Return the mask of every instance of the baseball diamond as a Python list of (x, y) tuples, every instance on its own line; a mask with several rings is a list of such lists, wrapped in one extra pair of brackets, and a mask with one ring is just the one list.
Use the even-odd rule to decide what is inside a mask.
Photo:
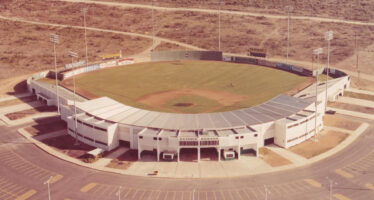
[[(101, 64), (93, 70), (78, 69), (66, 73), (64, 84), (67, 89), (60, 87), (61, 118), (68, 123), (68, 133), (85, 143), (106, 150), (111, 150), (121, 145), (128, 145), (132, 149), (138, 150), (138, 158), (141, 159), (142, 152), (148, 151), (155, 152), (158, 160), (180, 160), (180, 154), (182, 149), (196, 149), (199, 162), (201, 149), (216, 149), (219, 159), (240, 158), (242, 153), (254, 152), (257, 156), (258, 149), (270, 141), (282, 147), (287, 148), (300, 143), (314, 136), (323, 128), (323, 117), (327, 101), (333, 101), (344, 93), (344, 89), (349, 88), (350, 78), (344, 73), (335, 69), (328, 69), (334, 79), (317, 83), (310, 82), (300, 90), (300, 84), (320, 73), (326, 73), (326, 68), (322, 71), (310, 71), (301, 67), (250, 58), (225, 56), (221, 58), (226, 62), (210, 61), (174, 61), (184, 59), (180, 56), (168, 57), (165, 52), (161, 60), (169, 62), (157, 62), (129, 65), (118, 67), (115, 62)], [(51, 105), (57, 105), (54, 86), (35, 80), (45, 77), (47, 73), (41, 73), (28, 80), (29, 90), (37, 95), (39, 99)], [(69, 77), (78, 75), (78, 84), (82, 96), (74, 97), (69, 90)], [(215, 72), (224, 73), (222, 80), (215, 80)], [(208, 59), (197, 52), (182, 52), (182, 56), (187, 53)], [(191, 80), (183, 79), (186, 73), (191, 73)], [(85, 97), (85, 91), (90, 93), (90, 100)], [(77, 98), (75, 115), (73, 100)], [(132, 78), (132, 74), (139, 69), (138, 75)], [(139, 84), (138, 86), (126, 85), (131, 82)], [(170, 82), (164, 81), (170, 77), (174, 78)], [(164, 84), (156, 85), (155, 79)], [(121, 84), (115, 85), (117, 80), (122, 80)], [(118, 87), (115, 90), (106, 87)], [(248, 64), (233, 64), (233, 62), (242, 63)], [(190, 109), (197, 105), (198, 109)], [(260, 100), (254, 100), (258, 95)], [(209, 106), (203, 107), (204, 102)], [(190, 55), (189, 60), (195, 58)], [(229, 94), (229, 98), (222, 97)], [(114, 68), (99, 70), (108, 67)], [(274, 73), (281, 79), (277, 79)]]

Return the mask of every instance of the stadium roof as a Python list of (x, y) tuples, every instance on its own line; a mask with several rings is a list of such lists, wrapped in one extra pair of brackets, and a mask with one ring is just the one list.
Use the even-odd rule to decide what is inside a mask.
[(201, 129), (212, 130), (229, 129), (254, 125), (268, 122), (288, 117), (293, 115), (302, 111), (313, 102), (312, 100), (293, 97), (281, 94), (262, 104), (253, 107), (232, 111), (211, 113), (193, 114), (183, 114), (158, 112), (145, 110), (124, 105), (114, 100), (107, 97), (102, 97), (77, 104), (77, 107), (84, 112), (95, 116), (104, 120), (129, 125), (159, 129), (176, 130), (203, 130)]

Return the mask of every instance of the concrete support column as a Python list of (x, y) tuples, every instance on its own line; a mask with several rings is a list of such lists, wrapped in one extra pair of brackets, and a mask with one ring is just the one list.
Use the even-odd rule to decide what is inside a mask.
[(157, 152), (156, 150), (157, 154), (157, 162), (159, 162), (160, 158), (159, 145), (159, 140), (157, 137), (157, 145), (156, 143), (157, 147)]
[(241, 155), (240, 150), (240, 144), (237, 148), (238, 158), (239, 161), (240, 159), (240, 153)]
[(200, 146), (199, 145), (197, 150), (198, 152), (198, 162), (200, 162)]
[(221, 150), (219, 146), (218, 151), (218, 161), (221, 161)]
[(141, 149), (142, 148), (138, 147), (138, 160), (141, 160)]
[(178, 146), (177, 153), (177, 162), (180, 162), (180, 148)]
[(159, 162), (160, 158), (160, 154), (158, 146), (157, 148), (157, 162)]

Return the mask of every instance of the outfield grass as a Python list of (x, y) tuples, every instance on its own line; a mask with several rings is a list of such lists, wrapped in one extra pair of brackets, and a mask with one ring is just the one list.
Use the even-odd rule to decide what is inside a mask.
[[(280, 94), (288, 91), (307, 80), (301, 76), (287, 72), (270, 68), (245, 64), (236, 64), (223, 62), (201, 61), (176, 61), (174, 62), (164, 62), (144, 63), (115, 68), (111, 68), (85, 74), (77, 77), (76, 82), (79, 87), (97, 96), (107, 96), (128, 105), (152, 110), (170, 112), (169, 106), (178, 102), (165, 102), (167, 108), (149, 106), (137, 101), (140, 98), (152, 93), (160, 92), (169, 90), (188, 89), (196, 89), (227, 92), (237, 96), (243, 96), (244, 100), (234, 105), (227, 106), (218, 110), (236, 109), (253, 106), (264, 102)], [(195, 113), (202, 110), (201, 106), (197, 106), (195, 111), (192, 107), (186, 107), (186, 110), (179, 108), (181, 112), (190, 112)], [(195, 98), (196, 105), (207, 103), (206, 98)], [(211, 105), (206, 105), (206, 111), (216, 106), (216, 102), (212, 101)], [(186, 101), (182, 98), (178, 97), (179, 101)]]

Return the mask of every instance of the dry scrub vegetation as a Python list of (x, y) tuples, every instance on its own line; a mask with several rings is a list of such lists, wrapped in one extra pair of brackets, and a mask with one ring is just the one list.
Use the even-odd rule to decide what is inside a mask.
[[(46, 26), (34, 25), (25, 23), (0, 20), (0, 38), (2, 38), (0, 44), (0, 53), (1, 70), (0, 79), (7, 78), (23, 74), (30, 73), (46, 69), (53, 69), (54, 62), (53, 51), (53, 46), (49, 40), (49, 34), (54, 33), (60, 35), (60, 44), (56, 46), (57, 56), (57, 65), (61, 67), (72, 60), (67, 55), (68, 50), (73, 50), (78, 52), (80, 59), (84, 59), (85, 52), (84, 39), (84, 30), (69, 28), (54, 28)], [(89, 31), (87, 33), (88, 46), (88, 55), (90, 61), (100, 59), (99, 55), (117, 53), (122, 49), (123, 55), (130, 55), (141, 52), (145, 48), (151, 45), (151, 40), (137, 37), (133, 37), (109, 33)]]
[[(52, 1), (35, 0), (31, 3), (26, 0), (3, 0), (0, 6), (0, 16), (17, 17), (28, 20), (69, 25), (82, 26), (83, 22), (82, 7), (88, 7), (87, 20), (87, 26), (91, 27), (152, 35), (151, 9), (117, 7), (101, 5)], [(51, 51), (52, 47), (48, 40), (49, 33), (54, 32), (62, 36), (62, 44), (58, 46), (58, 63), (62, 65), (70, 61), (66, 54), (67, 49), (77, 49), (80, 55), (84, 55), (83, 30), (50, 28), (11, 22), (2, 20), (3, 28), (0, 32), (2, 40), (0, 47), (2, 67), (6, 73), (1, 74), (0, 79), (5, 77), (14, 76), (20, 73), (20, 69), (26, 67), (22, 74), (47, 68), (52, 64)], [(313, 21), (291, 19), (290, 59), (294, 60), (311, 62), (311, 53), (314, 48), (325, 47), (325, 52), (327, 44), (323, 37), (324, 32), (328, 30), (334, 30), (334, 39), (331, 44), (331, 64), (344, 69), (355, 71), (355, 63), (354, 48), (356, 31), (360, 55), (360, 69), (362, 73), (374, 74), (370, 57), (374, 48), (373, 26), (357, 26), (345, 24), (327, 23), (321, 23)], [(222, 14), (221, 46), (223, 51), (230, 53), (246, 54), (250, 47), (261, 47), (267, 49), (269, 57), (279, 59), (285, 59), (287, 40), (286, 36), (287, 20), (269, 18)], [(190, 12), (155, 11), (155, 26), (156, 36), (190, 44), (209, 50), (218, 50), (218, 15), (212, 13)], [(287, 4), (294, 4), (296, 14), (323, 16), (354, 19), (360, 17), (364, 20), (369, 19), (374, 11), (374, 1), (363, 0), (359, 1), (334, 1), (330, 0), (322, 2), (318, 0), (302, 1), (292, 1), (274, 0), (270, 1), (256, 0), (240, 1), (226, 0), (224, 9), (246, 9), (260, 12), (284, 14), (283, 6)], [(150, 46), (150, 40), (89, 31), (89, 53), (92, 60), (100, 54), (117, 52), (121, 48), (126, 55), (140, 52)], [(161, 6), (196, 7), (215, 8), (213, 1), (184, 0), (180, 1), (167, 0), (160, 3)], [(176, 45), (163, 43), (155, 50), (184, 49)], [(119, 2), (125, 2), (151, 4), (147, 1), (115, 0)], [(325, 63), (326, 59), (325, 53), (321, 61)]]
[[(294, 8), (294, 14), (304, 16), (312, 16), (336, 18), (354, 20), (359, 20), (368, 21), (374, 18), (374, 1), (370, 0), (327, 0), (323, 1), (319, 0), (222, 0), (222, 8), (228, 10), (250, 11), (253, 12), (275, 14), (285, 14), (284, 7), (291, 4)], [(158, 6), (177, 7), (186, 7), (218, 9), (218, 0), (163, 0), (158, 2)], [(145, 4), (149, 5), (152, 3), (148, 0), (99, 0), (104, 1), (128, 3)]]

